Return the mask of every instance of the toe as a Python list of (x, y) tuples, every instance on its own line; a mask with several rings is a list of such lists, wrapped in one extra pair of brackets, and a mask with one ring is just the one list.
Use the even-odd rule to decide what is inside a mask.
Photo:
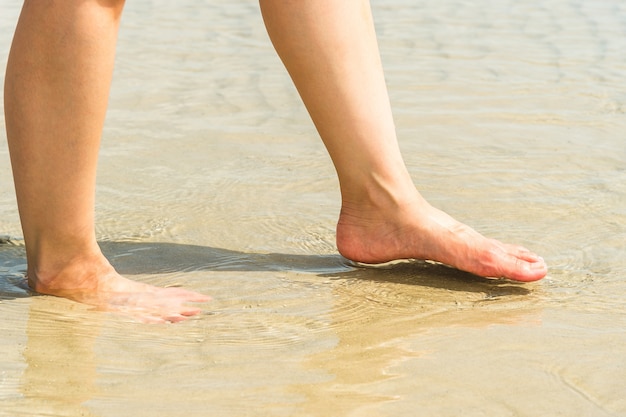
[(529, 282), (536, 281), (544, 277), (547, 273), (547, 267), (543, 259), (537, 257), (537, 261), (531, 262), (521, 258), (514, 258), (514, 269), (510, 272), (510, 276), (506, 277), (515, 280), (525, 282)]

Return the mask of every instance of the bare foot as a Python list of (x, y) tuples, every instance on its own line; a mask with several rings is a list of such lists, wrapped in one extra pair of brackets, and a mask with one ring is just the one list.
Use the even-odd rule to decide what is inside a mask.
[(344, 202), (337, 227), (337, 247), (343, 256), (353, 261), (372, 264), (401, 259), (417, 259), (437, 261), (461, 270), (485, 277), (504, 278), (520, 281), (536, 281), (547, 275), (547, 267), (543, 259), (523, 247), (506, 244), (483, 236), (471, 228), (457, 221), (445, 213), (431, 206), (416, 192), (404, 201), (391, 204), (378, 202), (355, 205)]
[(118, 274), (103, 256), (97, 256), (90, 261), (76, 262), (56, 274), (40, 274), (47, 276), (45, 280), (29, 271), (28, 276), (29, 286), (38, 293), (62, 297), (93, 306), (102, 311), (118, 312), (142, 322), (156, 323), (163, 322), (179, 322), (200, 313), (201, 309), (186, 304), (210, 301), (210, 297), (180, 288), (162, 288), (130, 280)]

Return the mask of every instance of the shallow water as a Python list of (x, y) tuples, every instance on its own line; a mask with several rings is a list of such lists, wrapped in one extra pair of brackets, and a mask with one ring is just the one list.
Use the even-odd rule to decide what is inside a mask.
[[(121, 272), (138, 280), (161, 285), (179, 284), (214, 297), (201, 317), (178, 325), (144, 325), (56, 298), (30, 295), (21, 284), (25, 263), (5, 141), (0, 143), (0, 235), (11, 236), (0, 248), (0, 416), (212, 416), (409, 415), (432, 416), (531, 415), (626, 416), (623, 382), (626, 378), (626, 148), (622, 139), (626, 126), (626, 7), (616, 0), (528, 2), (376, 0), (373, 4), (390, 93), (405, 157), (415, 181), (431, 202), (492, 237), (527, 245), (544, 256), (551, 268), (548, 277), (534, 284), (484, 280), (429, 263), (403, 263), (384, 269), (356, 269), (335, 253), (334, 230), (339, 198), (333, 168), (286, 74), (265, 35), (256, 2), (171, 2), (157, 0), (129, 2), (123, 19), (116, 70), (99, 169), (97, 228), (104, 251)], [(17, 4), (0, 3), (0, 56), (4, 63), (18, 12)]]

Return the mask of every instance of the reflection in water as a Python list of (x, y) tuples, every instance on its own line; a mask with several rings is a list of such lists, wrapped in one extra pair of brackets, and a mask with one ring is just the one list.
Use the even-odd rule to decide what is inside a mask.
[[(3, 392), (9, 400), (3, 401), (0, 416), (4, 410), (12, 417), (19, 415), (91, 416), (91, 411), (84, 404), (96, 395), (96, 369), (94, 347), (99, 331), (99, 321), (103, 316), (95, 314), (85, 315), (86, 307), (69, 301), (53, 297), (35, 296), (28, 288), (24, 278), (26, 269), (23, 241), (13, 238), (0, 239), (0, 302), (2, 306), (2, 324), (11, 327), (0, 329), (0, 334), (14, 344), (10, 351), (19, 352), (24, 363), (24, 369), (20, 376), (15, 376), (15, 387), (19, 392)], [(19, 343), (20, 337), (14, 336), (16, 323), (25, 322), (25, 343)], [(6, 365), (0, 361), (0, 371)], [(0, 393), (7, 387), (2, 386)]]
[(18, 408), (25, 411), (25, 415), (85, 416), (94, 416), (85, 403), (97, 395), (96, 382), (96, 365), (94, 349), (99, 330), (98, 323), (86, 319), (83, 315), (75, 313), (85, 309), (80, 306), (50, 297), (42, 297), (31, 304), (30, 312), (26, 330), (28, 339), (23, 354), (27, 366), (24, 372), (20, 388), (23, 398)]
[(540, 324), (540, 309), (536, 307), (511, 308), (516, 302), (527, 298), (531, 292), (528, 288), (501, 281), (489, 281), (441, 266), (424, 263), (401, 263), (384, 270), (374, 268), (334, 274), (336, 282), (333, 286), (334, 304), (331, 310), (329, 327), (339, 340), (335, 347), (312, 355), (307, 362), (307, 368), (314, 370), (323, 370), (333, 377), (316, 385), (304, 384), (293, 388), (308, 399), (302, 406), (302, 415), (368, 415), (386, 403), (407, 399), (404, 392), (395, 392), (385, 387), (394, 386), (391, 380), (405, 381), (398, 384), (416, 383), (423, 375), (402, 372), (402, 363), (431, 353), (428, 346), (415, 346), (408, 342), (434, 329), (443, 329), (447, 327), (482, 328), (494, 325)]

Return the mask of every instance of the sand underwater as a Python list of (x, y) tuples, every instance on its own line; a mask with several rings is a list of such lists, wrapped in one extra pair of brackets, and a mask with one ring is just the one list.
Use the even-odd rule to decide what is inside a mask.
[[(503, 416), (626, 416), (626, 85), (626, 5), (619, 0), (479, 1), (373, 0), (373, 7), (402, 149), (415, 182), (431, 202), (485, 234), (532, 248), (544, 257), (551, 267), (544, 281), (528, 284), (486, 280), (424, 262), (403, 263), (384, 269), (355, 268), (336, 253), (333, 230), (340, 204), (333, 167), (266, 35), (256, 2), (136, 0), (128, 3), (122, 22), (115, 74), (99, 166), (96, 231), (106, 254), (121, 272), (134, 279), (160, 285), (179, 284), (214, 297), (200, 317), (175, 325), (146, 325), (55, 297), (32, 295), (22, 287), (25, 259), (2, 117), (0, 123), (0, 235), (10, 237), (0, 241), (0, 416)], [(0, 67), (4, 68), (20, 4), (4, 1), (0, 5)]]

